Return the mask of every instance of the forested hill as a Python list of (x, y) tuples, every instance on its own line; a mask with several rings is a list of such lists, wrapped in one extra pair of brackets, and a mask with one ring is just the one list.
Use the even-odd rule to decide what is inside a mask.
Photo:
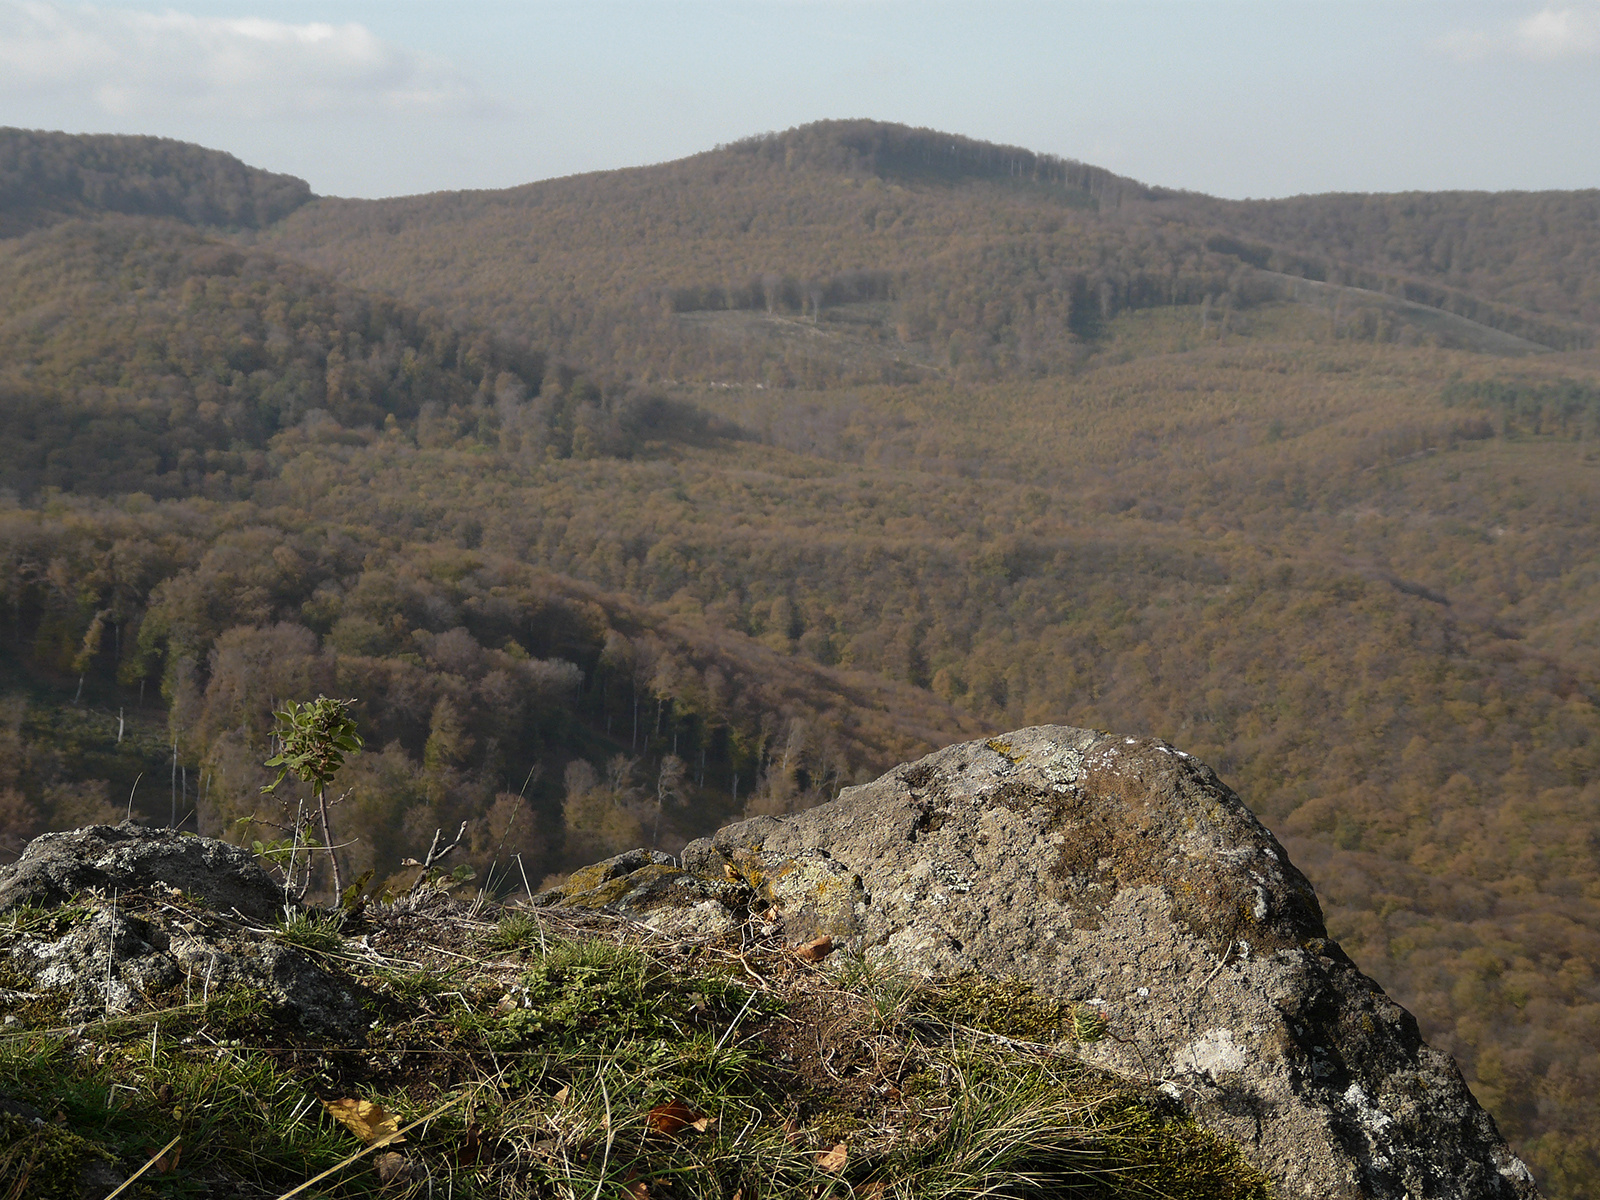
[(1339, 197), (1237, 203), (1164, 190), (1049, 156), (903, 127), (844, 121), (761, 136), (669, 164), (486, 191), (369, 202), (310, 200), (261, 229), (95, 210), (0, 242), (0, 847), (41, 829), (134, 813), (270, 842), (295, 807), (260, 795), (271, 707), (320, 692), (352, 698), (368, 749), (342, 772), (332, 830), (356, 866), (406, 884), (399, 862), (465, 822), (464, 862), (497, 891), (575, 868), (614, 848), (676, 844), (734, 814), (789, 811), (936, 743), (1043, 722), (1159, 735), (1216, 765), (1309, 873), (1341, 944), (1450, 1052), (1554, 1199), (1600, 1197), (1600, 852), (1600, 352), (1593, 348), (1599, 261), (1590, 193)]
[[(1281, 200), (1232, 202), (1186, 196), (1184, 207), (1272, 247), (1271, 253), (1286, 251), (1326, 265), (1326, 270), (1368, 271), (1406, 277), (1421, 296), (1442, 287), (1552, 318), (1563, 318), (1594, 328), (1600, 319), (1600, 189), (1565, 192), (1465, 192), (1308, 195)], [(1261, 257), (1262, 247), (1239, 249), (1251, 260)]]
[(280, 219), (311, 198), (310, 186), (298, 178), (250, 167), (229, 154), (170, 139), (120, 135), (74, 135), (0, 127), (0, 238), (72, 218), (107, 213), (168, 217), (194, 224), (235, 229), (258, 228)]
[(0, 477), (9, 491), (25, 497), (46, 486), (87, 493), (235, 496), (271, 472), (267, 447), (272, 436), (312, 419), (341, 427), (382, 428), (386, 422), (470, 421), (484, 408), (514, 411), (541, 386), (543, 359), (535, 351), (481, 333), (463, 334), (438, 317), (332, 283), (312, 270), (262, 251), (236, 249), (171, 221), (112, 217), (69, 222), (0, 244), (0, 401), (7, 426), (0, 438)]
[(973, 380), (1074, 370), (1102, 324), (1122, 312), (1205, 303), (1234, 314), (1288, 297), (1330, 308), (1347, 336), (1483, 348), (1484, 326), (1547, 348), (1592, 345), (1600, 280), (1582, 194), (1378, 198), (1351, 216), (1347, 197), (1240, 203), (1152, 187), (1083, 164), (931, 131), (870, 122), (827, 122), (749, 139), (676, 162), (541, 182), (501, 191), (444, 193), (382, 201), (314, 200), (262, 235), (275, 247), (328, 270), (347, 283), (439, 308), (462, 321), (522, 330), (558, 358), (661, 378), (821, 385), (949, 377)]

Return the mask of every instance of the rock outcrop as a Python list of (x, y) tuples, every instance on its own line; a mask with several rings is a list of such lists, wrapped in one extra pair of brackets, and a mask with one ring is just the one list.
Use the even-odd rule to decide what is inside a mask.
[(0, 869), (0, 912), (24, 903), (55, 907), (82, 891), (93, 889), (111, 893), (152, 887), (175, 888), (211, 908), (257, 920), (269, 920), (283, 908), (284, 894), (246, 849), (209, 838), (189, 836), (126, 822), (117, 826), (92, 826), (72, 831), (45, 834), (31, 841), (17, 861)]
[(1236, 1142), (1273, 1180), (1283, 1199), (1527, 1200), (1537, 1195), (1533, 1180), (1468, 1090), (1454, 1062), (1422, 1041), (1415, 1021), (1329, 939), (1314, 892), (1276, 840), (1209, 768), (1171, 746), (1062, 727), (1040, 727), (945, 749), (791, 818), (746, 820), (685, 848), (680, 861), (642, 850), (581, 871), (537, 902), (612, 911), (678, 933), (724, 933), (751, 919), (778, 927), (797, 944), (825, 934), (920, 976), (1014, 976), (1101, 1015), (1108, 1036), (1077, 1048), (1093, 1064), (1166, 1091), (1206, 1126)]
[(48, 997), (70, 1017), (136, 1012), (246, 989), (268, 1001), (282, 1017), (309, 1033), (346, 1042), (360, 1042), (366, 1026), (359, 999), (302, 950), (278, 937), (269, 923), (283, 915), (284, 894), (246, 850), (219, 841), (124, 823), (43, 835), (31, 842), (17, 862), (0, 869), (0, 914), (25, 906), (44, 911), (72, 904), (70, 920), (24, 922), (8, 934), (0, 966), (0, 1007), (11, 1007), (35, 997)]

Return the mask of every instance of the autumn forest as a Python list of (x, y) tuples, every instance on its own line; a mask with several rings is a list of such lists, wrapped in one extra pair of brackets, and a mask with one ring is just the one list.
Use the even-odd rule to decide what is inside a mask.
[(175, 141), (0, 131), (0, 860), (42, 831), (133, 816), (267, 848), (292, 825), (306, 792), (264, 794), (274, 709), (322, 694), (349, 699), (364, 743), (329, 789), (347, 875), (402, 887), (436, 835), (457, 836), (461, 886), (507, 895), (634, 845), (672, 849), (740, 814), (793, 812), (935, 746), (1025, 724), (1064, 723), (1162, 737), (1210, 762), (1282, 840), (1319, 890), (1335, 937), (1448, 1050), (1552, 1198), (1600, 1197), (1600, 193), (1337, 195), (1242, 203), (1165, 189), (1014, 147), (863, 120), (765, 134), (670, 164), (480, 191), (367, 202), (314, 197), (304, 183)]

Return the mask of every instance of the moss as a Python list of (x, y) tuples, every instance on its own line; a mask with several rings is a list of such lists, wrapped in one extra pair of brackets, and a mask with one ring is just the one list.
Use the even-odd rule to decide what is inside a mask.
[(1272, 1200), (1270, 1181), (1246, 1160), (1238, 1147), (1199, 1127), (1191, 1118), (1171, 1112), (1142, 1096), (1125, 1095), (1106, 1105), (1100, 1116), (1113, 1131), (1105, 1142), (1105, 1152), (1138, 1175), (1151, 1192), (1168, 1200)]
[(1073, 1008), (1069, 1003), (1038, 994), (1032, 986), (1018, 979), (997, 980), (974, 974), (965, 974), (946, 981), (942, 986), (925, 990), (917, 1006), (927, 1014), (947, 1023), (974, 1028), (1012, 1038), (1044, 1043), (1071, 1037)]
[(33, 1200), (81, 1200), (85, 1172), (98, 1163), (115, 1166), (116, 1159), (106, 1149), (68, 1128), (48, 1122), (40, 1125), (11, 1114), (0, 1113), (0, 1181), (9, 1181), (8, 1195), (25, 1196)]

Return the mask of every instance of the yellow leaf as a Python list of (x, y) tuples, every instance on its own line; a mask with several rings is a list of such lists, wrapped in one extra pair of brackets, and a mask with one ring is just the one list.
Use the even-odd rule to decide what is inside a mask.
[(840, 1173), (844, 1168), (848, 1158), (846, 1143), (839, 1142), (832, 1149), (818, 1154), (817, 1166), (821, 1169), (830, 1173)]
[(368, 1146), (381, 1142), (402, 1142), (404, 1138), (398, 1135), (399, 1121), (376, 1103), (363, 1100), (342, 1099), (324, 1102), (325, 1107), (331, 1116), (349, 1129)]

